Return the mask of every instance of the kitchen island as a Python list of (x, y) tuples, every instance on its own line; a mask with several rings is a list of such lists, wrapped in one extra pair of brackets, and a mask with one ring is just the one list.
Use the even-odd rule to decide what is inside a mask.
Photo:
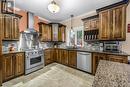
[(113, 62), (103, 60), (102, 59), (99, 63), (96, 74), (94, 79), (93, 86), (91, 87), (130, 87), (130, 65), (121, 63)]

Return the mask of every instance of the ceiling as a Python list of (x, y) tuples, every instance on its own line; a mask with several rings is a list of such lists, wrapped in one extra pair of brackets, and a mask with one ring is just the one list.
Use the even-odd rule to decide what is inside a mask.
[(70, 18), (70, 15), (73, 14), (74, 16), (78, 16), (85, 13), (92, 11), (96, 10), (95, 9), (103, 7), (117, 2), (121, 1), (123, 0), (55, 0), (60, 7), (61, 7), (60, 12), (59, 12), (55, 14), (50, 13), (47, 8), (48, 4), (53, 0), (15, 0), (16, 4), (16, 7), (18, 7), (25, 10), (32, 12), (39, 16), (48, 20), (52, 22), (60, 22), (69, 18)]

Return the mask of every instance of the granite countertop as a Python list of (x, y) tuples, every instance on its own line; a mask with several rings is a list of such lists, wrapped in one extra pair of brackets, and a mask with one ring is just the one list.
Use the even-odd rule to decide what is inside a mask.
[(7, 51), (2, 53), (4, 56), (4, 54), (8, 54), (19, 53), (23, 53), (25, 51), (10, 51), (12, 52)]
[[(60, 49), (73, 50), (84, 52), (97, 53), (102, 53), (106, 54), (119, 55), (130, 56), (130, 55), (122, 51), (118, 52), (107, 52), (99, 50), (95, 50), (84, 48), (69, 48), (63, 47), (65, 48), (57, 48)], [(47, 49), (48, 49), (48, 48), (47, 47)]]
[(102, 59), (99, 63), (96, 74), (94, 79), (93, 86), (91, 87), (130, 87), (130, 65), (121, 63), (113, 62), (103, 60)]

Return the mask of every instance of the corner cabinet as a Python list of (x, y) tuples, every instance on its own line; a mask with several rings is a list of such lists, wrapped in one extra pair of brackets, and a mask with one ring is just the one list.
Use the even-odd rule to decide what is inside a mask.
[(52, 30), (51, 25), (43, 23), (39, 23), (39, 29), (40, 41), (44, 41), (42, 42), (47, 41), (51, 41), (52, 39)]
[(49, 41), (56, 42), (65, 42), (65, 41), (66, 37), (65, 39), (66, 35), (66, 26), (62, 25), (63, 24), (53, 23), (47, 24), (40, 22), (39, 24), (39, 28), (40, 40), (43, 42), (51, 42)]
[(25, 63), (24, 58), (24, 53), (18, 53), (14, 54), (7, 54), (3, 55), (3, 56), (2, 60), (3, 58), (2, 62), (3, 60), (2, 67), (2, 76), (3, 82), (4, 82), (13, 78), (24, 74), (24, 66), (25, 68), (24, 61)]
[(102, 40), (120, 40), (124, 41), (126, 38), (126, 26), (125, 28), (126, 24), (126, 5), (120, 5), (122, 6), (118, 6), (110, 9), (104, 10), (99, 12), (99, 39)]

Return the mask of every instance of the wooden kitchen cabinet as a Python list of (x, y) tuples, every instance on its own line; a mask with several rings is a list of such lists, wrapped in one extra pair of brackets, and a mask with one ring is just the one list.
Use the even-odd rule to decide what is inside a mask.
[(112, 35), (112, 39), (115, 40), (125, 40), (126, 38), (126, 6), (124, 5), (120, 6), (119, 6), (112, 9), (113, 15), (113, 24)]
[(99, 39), (102, 40), (109, 40), (110, 38), (110, 31), (112, 28), (112, 23), (111, 25), (112, 21), (112, 17), (111, 19), (112, 15), (112, 14), (111, 10), (106, 10), (99, 13)]
[(17, 53), (15, 54), (7, 54), (3, 55), (3, 56), (2, 60), (3, 58), (2, 62), (3, 60), (2, 67), (2, 76), (3, 78), (2, 77), (3, 81), (4, 82), (11, 79), (24, 74), (24, 68), (25, 66), (24, 61), (25, 63), (24, 58), (24, 53)]
[(24, 58), (24, 53), (19, 53), (15, 55), (15, 76), (19, 76), (24, 74), (25, 69), (24, 64), (25, 66), (25, 58), (24, 60), (25, 56)]
[(65, 42), (66, 38), (66, 26), (62, 25), (59, 27), (58, 34), (58, 41)]
[(69, 60), (68, 59), (68, 51), (64, 49), (62, 51), (61, 59), (61, 63), (65, 65), (68, 65)]
[(19, 18), (14, 16), (7, 15), (3, 14), (0, 14), (0, 24), (2, 31), (1, 29), (2, 33), (2, 40), (19, 40), (19, 25), (18, 27), (19, 23)]
[(126, 26), (125, 28), (126, 22), (126, 5), (122, 5), (120, 6), (115, 7), (105, 10), (104, 10), (100, 12), (99, 13), (99, 39), (102, 40), (120, 40), (124, 41), (126, 38)]
[(12, 20), (12, 31), (11, 38), (15, 40), (19, 40), (19, 33), (20, 35), (19, 30), (19, 18), (15, 17), (13, 17)]
[(96, 16), (92, 16), (87, 18), (82, 19), (84, 22), (85, 31), (95, 30), (99, 29), (99, 16), (98, 15), (94, 15)]
[(54, 62), (54, 49), (46, 49), (44, 52), (45, 65), (47, 65)]
[(126, 63), (127, 64), (128, 63), (128, 59), (127, 56), (123, 56), (111, 55), (107, 55), (108, 60), (110, 61), (122, 63)]
[(68, 66), (75, 68), (77, 67), (77, 51), (68, 51)]
[(92, 60), (93, 58), (92, 67), (92, 74), (95, 74), (96, 72), (96, 70), (98, 66), (100, 60), (104, 60), (116, 62), (122, 63), (126, 63), (127, 65), (128, 61), (128, 56), (124, 56), (114, 55), (105, 54), (99, 53), (93, 53)]
[(51, 25), (43, 23), (40, 22), (39, 24), (39, 28), (40, 40), (44, 42), (45, 41), (51, 41), (52, 39), (52, 30)]
[(13, 78), (15, 76), (14, 71), (14, 69), (15, 65), (14, 67), (15, 62), (14, 64), (15, 57), (10, 54), (8, 54), (6, 55), (3, 56), (3, 61), (2, 68), (3, 66), (2, 71), (3, 72), (2, 75), (3, 79), (2, 77), (3, 81), (3, 82)]

